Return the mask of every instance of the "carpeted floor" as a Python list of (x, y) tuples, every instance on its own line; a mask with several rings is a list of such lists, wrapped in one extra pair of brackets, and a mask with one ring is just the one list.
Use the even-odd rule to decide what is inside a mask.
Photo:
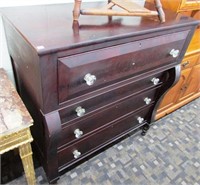
[[(57, 183), (60, 185), (135, 185), (200, 185), (200, 98), (199, 98), (178, 110), (154, 123), (144, 138), (139, 133), (130, 136), (78, 166), (61, 176)], [(37, 184), (48, 184), (42, 167), (38, 167), (36, 171)], [(7, 184), (18, 185), (26, 184), (25, 177), (23, 176)]]

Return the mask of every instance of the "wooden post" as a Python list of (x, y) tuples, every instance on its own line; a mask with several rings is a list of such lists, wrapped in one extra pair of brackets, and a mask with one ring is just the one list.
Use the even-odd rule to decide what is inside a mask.
[(74, 0), (74, 6), (73, 15), (73, 19), (74, 21), (78, 21), (78, 19), (80, 15), (80, 11), (82, 0)]
[(165, 22), (165, 16), (164, 12), (162, 8), (162, 4), (161, 4), (160, 0), (154, 0), (156, 7), (156, 8), (158, 12), (158, 13), (159, 18), (162, 24), (163, 23)]
[[(122, 0), (124, 1), (118, 0), (108, 0), (108, 4), (105, 7), (101, 8), (93, 8), (81, 10), (81, 6), (82, 0), (74, 0), (73, 20), (76, 21), (78, 21), (80, 14), (85, 15), (91, 15), (110, 16), (157, 16), (158, 14), (161, 23), (165, 22), (165, 16), (160, 0), (154, 0), (154, 1), (157, 11), (151, 11), (143, 7), (142, 7), (136, 3), (135, 3), (130, 0)], [(118, 11), (112, 10), (112, 7), (116, 5), (126, 11)]]

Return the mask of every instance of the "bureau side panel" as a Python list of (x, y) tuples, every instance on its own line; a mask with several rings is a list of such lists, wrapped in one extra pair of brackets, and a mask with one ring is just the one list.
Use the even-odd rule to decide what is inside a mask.
[(15, 73), (17, 88), (20, 95), (27, 108), (34, 120), (34, 124), (31, 128), (32, 134), (34, 138), (34, 142), (39, 149), (41, 156), (43, 156), (44, 150), (44, 141), (43, 137), (44, 131), (44, 126), (42, 120), (42, 115), (40, 111), (42, 106), (42, 92), (41, 88), (40, 75), (38, 63), (39, 63), (39, 59), (35, 50), (30, 45), (26, 40), (9, 22), (5, 17), (4, 20), (4, 25), (6, 33), (6, 37), (8, 44), (8, 48), (12, 61), (13, 69)]
[(16, 74), (17, 79), (16, 79), (18, 86), (20, 95), (22, 93), (20, 90), (20, 84), (23, 83), (29, 94), (34, 100), (38, 107), (42, 107), (42, 99), (41, 82), (40, 84), (41, 79), (39, 69), (39, 59), (35, 49), (31, 46), (28, 42), (9, 21), (7, 18), (3, 17), (3, 21), (5, 29), (6, 37), (7, 40), (9, 53), (12, 59), (13, 63), (13, 67)]

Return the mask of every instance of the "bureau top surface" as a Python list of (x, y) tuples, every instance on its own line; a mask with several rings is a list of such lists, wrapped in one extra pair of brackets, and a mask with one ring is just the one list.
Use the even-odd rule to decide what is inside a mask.
[[(112, 20), (105, 16), (91, 16), (81, 15), (79, 19), (79, 23), (74, 24), (72, 14), (73, 8), (73, 4), (65, 3), (67, 4), (42, 5), (4, 8), (0, 9), (4, 16), (4, 21), (11, 23), (16, 29), (36, 50), (40, 54), (73, 48), (81, 47), (87, 45), (95, 44), (127, 38), (137, 35), (147, 34), (147, 33), (176, 28), (193, 24), (197, 24), (197, 21), (193, 20), (190, 18), (182, 15), (169, 12), (165, 10), (166, 18), (166, 22), (161, 25), (157, 16), (149, 17), (112, 17)], [(86, 3), (82, 2), (82, 8), (95, 7), (104, 7), (106, 2)], [(146, 3), (145, 6), (150, 9), (154, 10), (154, 5)]]

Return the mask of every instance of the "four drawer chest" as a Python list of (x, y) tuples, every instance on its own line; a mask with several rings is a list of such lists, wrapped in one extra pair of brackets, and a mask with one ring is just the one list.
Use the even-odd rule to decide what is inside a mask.
[[(37, 150), (50, 183), (56, 182), (62, 172), (78, 162), (125, 135), (140, 128), (144, 136), (153, 120), (158, 106), (164, 94), (176, 83), (180, 76), (180, 62), (184, 55), (198, 22), (186, 16), (181, 15), (166, 11), (166, 22), (162, 25), (157, 17), (119, 17), (81, 16), (79, 22), (73, 22), (72, 14), (73, 4), (59, 4), (55, 5), (48, 5), (8, 8), (2, 9), (4, 24), (10, 57), (12, 61), (18, 91), (31, 114), (34, 120), (34, 125), (32, 129), (32, 133)], [(103, 2), (83, 3), (82, 7), (101, 7)], [(148, 3), (144, 5), (149, 9), (154, 9), (154, 5)]]

